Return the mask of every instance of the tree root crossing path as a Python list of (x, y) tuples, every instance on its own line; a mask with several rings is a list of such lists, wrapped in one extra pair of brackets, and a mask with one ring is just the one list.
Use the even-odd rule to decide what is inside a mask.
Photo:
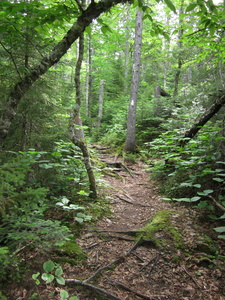
[(113, 213), (86, 227), (81, 236), (77, 241), (87, 255), (87, 259), (79, 266), (66, 266), (66, 282), (72, 293), (76, 288), (79, 299), (119, 299), (180, 300), (225, 300), (224, 241), (219, 241), (212, 228), (216, 224), (211, 224), (207, 217), (203, 218), (201, 212), (189, 206), (176, 205), (163, 201), (157, 190), (156, 182), (152, 181), (144, 163), (140, 161), (134, 163), (124, 162), (106, 151), (99, 149), (101, 159), (110, 169), (104, 176), (104, 180), (107, 186), (102, 192)]

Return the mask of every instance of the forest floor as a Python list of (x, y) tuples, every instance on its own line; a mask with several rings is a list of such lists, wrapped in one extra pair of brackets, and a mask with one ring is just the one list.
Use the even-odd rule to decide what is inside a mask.
[[(225, 242), (218, 239), (213, 229), (216, 225), (207, 218), (203, 218), (203, 213), (190, 207), (163, 201), (158, 192), (156, 183), (150, 179), (150, 175), (142, 161), (138, 161), (133, 164), (123, 164), (122, 160), (117, 160), (116, 170), (105, 174), (104, 179), (108, 187), (101, 191), (109, 203), (112, 213), (93, 224), (86, 225), (80, 236), (76, 241), (86, 254), (86, 258), (81, 264), (73, 266), (66, 262), (63, 267), (63, 276), (68, 279), (65, 289), (72, 295), (77, 295), (80, 300), (109, 299), (134, 300), (138, 299), (161, 300), (169, 299), (174, 300), (225, 300), (225, 267), (224, 258)], [(150, 238), (137, 239), (136, 231), (142, 230), (152, 220), (159, 225)], [(45, 290), (46, 299), (59, 299), (59, 289), (52, 286)], [(101, 159), (113, 166), (115, 155), (103, 151), (100, 155)], [(169, 215), (166, 226), (161, 226), (159, 214)], [(17, 300), (30, 299), (25, 293), (23, 297), (11, 298)], [(47, 296), (47, 292), (54, 292), (50, 298)]]

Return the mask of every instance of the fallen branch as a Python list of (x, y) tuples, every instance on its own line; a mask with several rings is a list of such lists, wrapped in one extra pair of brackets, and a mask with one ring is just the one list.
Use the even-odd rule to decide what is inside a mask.
[(75, 279), (65, 279), (66, 283), (75, 283), (73, 284), (78, 285), (86, 288), (100, 295), (100, 296), (107, 297), (107, 299), (120, 300), (124, 300), (108, 292), (107, 291), (97, 287), (91, 284), (89, 284), (84, 281), (79, 280)]
[(139, 297), (143, 299), (147, 299), (150, 300), (150, 297), (146, 296), (135, 291), (124, 285), (123, 284), (116, 281), (108, 281), (107, 283), (111, 285), (119, 287), (134, 294)]

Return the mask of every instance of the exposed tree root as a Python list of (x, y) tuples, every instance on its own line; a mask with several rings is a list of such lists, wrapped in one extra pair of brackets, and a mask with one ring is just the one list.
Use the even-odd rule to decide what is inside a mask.
[(73, 283), (73, 284), (81, 286), (86, 288), (102, 296), (107, 297), (106, 299), (122, 300), (124, 300), (110, 293), (105, 290), (91, 284), (86, 283), (85, 281), (73, 279), (65, 279), (66, 283)]
[(146, 296), (135, 291), (126, 286), (121, 283), (114, 281), (108, 281), (107, 283), (114, 286), (117, 286), (125, 290), (130, 292), (143, 299), (147, 299), (150, 300), (150, 297)]
[[(147, 205), (135, 202), (132, 202), (124, 198), (119, 195), (116, 195), (116, 197), (117, 197), (121, 200), (133, 205), (138, 205), (144, 207), (149, 207), (151, 206)], [(131, 198), (127, 196), (129, 195), (125, 194), (126, 197)]]

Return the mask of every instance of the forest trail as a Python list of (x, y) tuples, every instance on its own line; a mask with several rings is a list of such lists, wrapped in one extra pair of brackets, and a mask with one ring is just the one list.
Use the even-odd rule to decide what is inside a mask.
[[(213, 240), (209, 241), (203, 233), (213, 234), (213, 230), (208, 228), (209, 224), (200, 223), (196, 210), (182, 206), (173, 205), (162, 200), (158, 193), (155, 182), (151, 180), (143, 162), (139, 161), (134, 164), (124, 163), (120, 160), (116, 160), (119, 165), (115, 164), (115, 155), (105, 152), (100, 152), (100, 157), (104, 162), (108, 162), (110, 166), (114, 165), (116, 170), (103, 176), (109, 188), (103, 190), (104, 196), (110, 203), (112, 214), (86, 227), (81, 236), (77, 241), (87, 255), (87, 259), (79, 266), (64, 266), (66, 278), (78, 278), (86, 284), (86, 288), (79, 290), (77, 294), (80, 300), (105, 299), (112, 299), (133, 300), (137, 299), (162, 300), (195, 300), (199, 299), (220, 300), (225, 299), (225, 270), (224, 265), (218, 258), (218, 254), (224, 255), (222, 247), (224, 243), (220, 242), (216, 251)], [(138, 244), (134, 233), (144, 227), (154, 215), (162, 210), (171, 211), (170, 218), (170, 225), (180, 234), (182, 246), (174, 247), (173, 237), (167, 232), (159, 229), (155, 236), (166, 241), (165, 246), (157, 247), (150, 241)], [(97, 296), (93, 291), (103, 292), (104, 298)], [(76, 286), (71, 282), (69, 286), (72, 292)]]

